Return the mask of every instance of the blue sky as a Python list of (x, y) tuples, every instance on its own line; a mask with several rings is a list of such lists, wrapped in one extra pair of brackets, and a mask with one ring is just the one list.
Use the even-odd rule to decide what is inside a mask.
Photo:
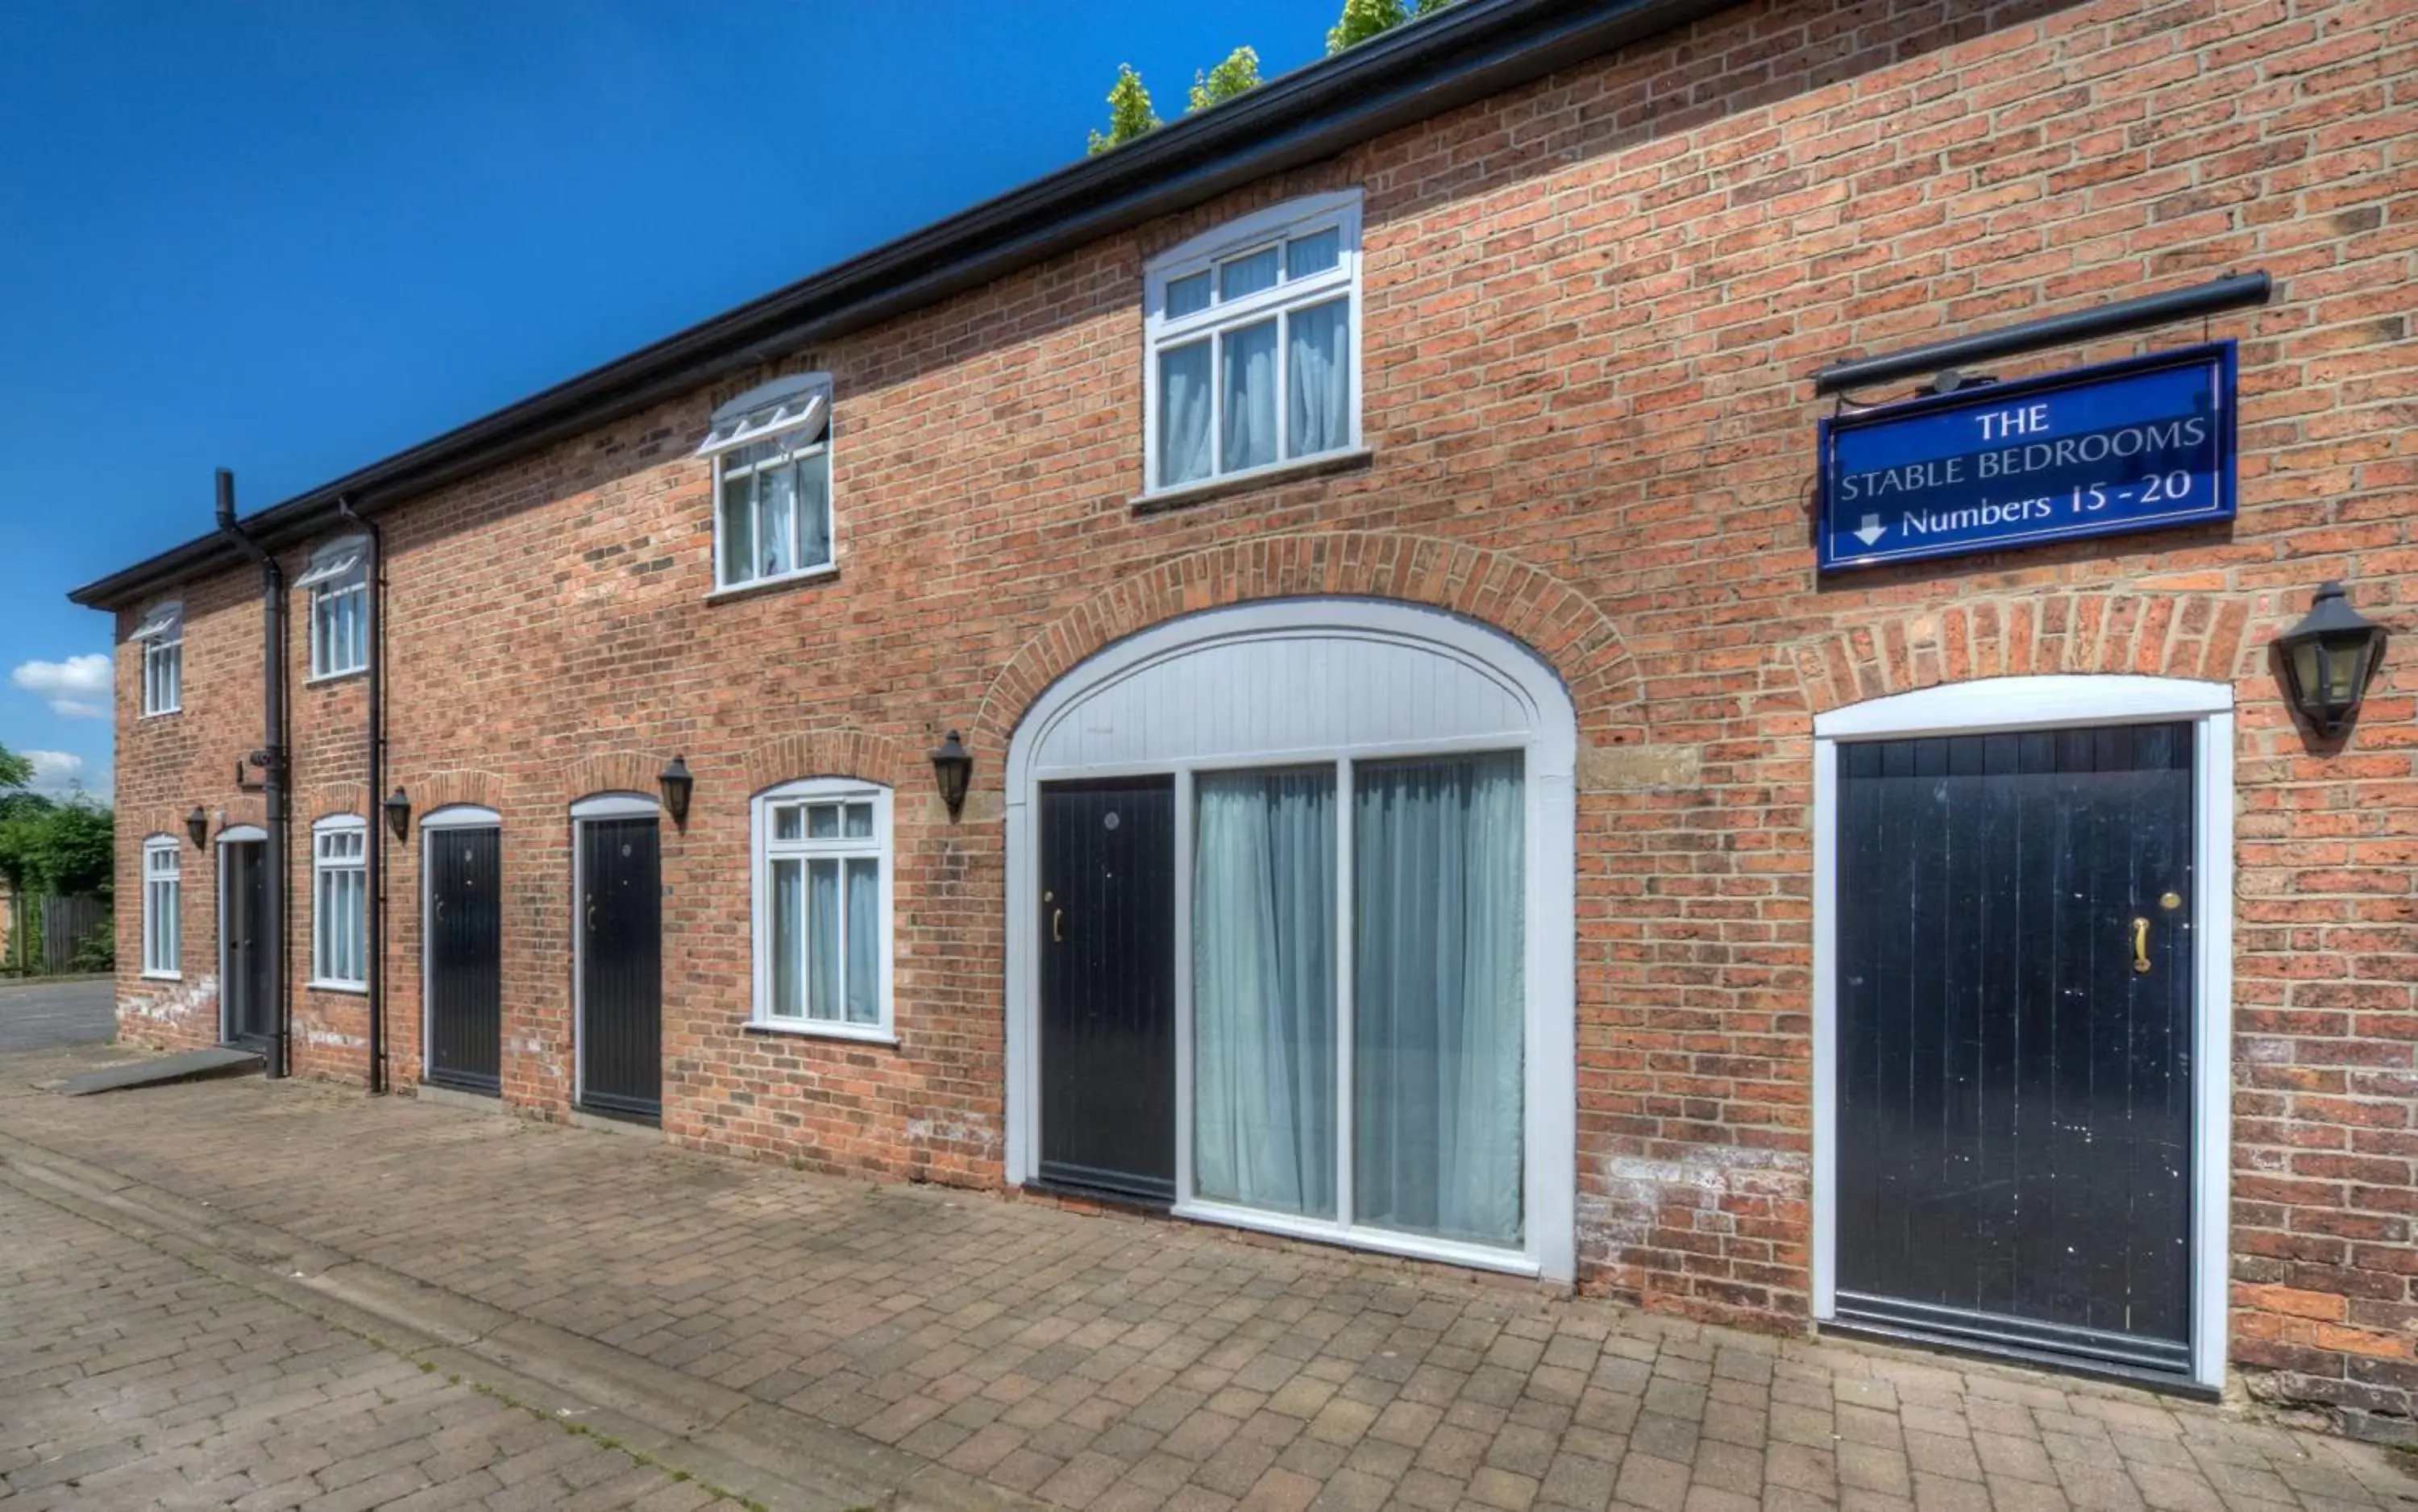
[(1270, 76), (1315, 59), (1341, 0), (1229, 0), (1223, 5), (923, 3), (438, 0), (179, 6), (91, 0), (0, 6), (0, 746), (41, 755), (45, 784), (110, 790), (109, 620), (66, 603), (68, 589), (208, 529), (212, 467), (234, 467), (246, 512), (273, 503), (1079, 157), (1120, 61), (1140, 69), (1165, 117), (1180, 114), (1191, 74), (1248, 42)]

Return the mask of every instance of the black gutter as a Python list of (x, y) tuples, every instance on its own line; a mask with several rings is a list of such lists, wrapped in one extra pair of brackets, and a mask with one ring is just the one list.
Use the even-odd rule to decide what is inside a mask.
[[(840, 336), (1016, 273), (1059, 253), (1201, 203), (1238, 186), (1339, 154), (1360, 143), (1718, 13), (1738, 0), (1463, 0), (1276, 80), (1211, 111), (1167, 125), (1116, 150), (1078, 162), (264, 512), (247, 524), (268, 545), (292, 543), (333, 526), (340, 496), (364, 513), (381, 511), (796, 349)], [(164, 584), (222, 568), (235, 559), (223, 542), (210, 537), (185, 544), (74, 590), (70, 599), (88, 607), (115, 608)]]
[(237, 522), (233, 474), (226, 468), (216, 469), (216, 521), (223, 539), (259, 566), (262, 584), (264, 744), (257, 760), (263, 773), (265, 863), (273, 880), (266, 929), (275, 1024), (265, 1076), (278, 1079), (289, 1070), (289, 967), (286, 940), (291, 894), (287, 863), (287, 744), (285, 735), (286, 591), (277, 559)]
[(2244, 306), (2266, 304), (2273, 294), (2270, 275), (2257, 271), (2024, 322), (2015, 325), (1875, 356), (1832, 362), (1813, 375), (1817, 395), (2060, 345), (2073, 344)]
[(362, 531), (368, 542), (365, 585), (366, 638), (368, 643), (365, 840), (369, 893), (366, 946), (371, 970), (368, 982), (367, 1090), (374, 1095), (387, 1091), (387, 1052), (384, 1016), (384, 939), (388, 904), (383, 838), (385, 823), (381, 808), (386, 750), (384, 698), (383, 612), (384, 571), (382, 532), (376, 524), (358, 513), (348, 496), (339, 495), (335, 508), (340, 518)]

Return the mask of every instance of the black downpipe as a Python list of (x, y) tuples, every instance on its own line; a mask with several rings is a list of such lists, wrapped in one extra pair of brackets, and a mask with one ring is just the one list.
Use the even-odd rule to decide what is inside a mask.
[(262, 579), (264, 638), (264, 746), (257, 760), (263, 774), (267, 863), (273, 880), (266, 929), (275, 1024), (265, 1073), (270, 1079), (285, 1077), (289, 1070), (289, 965), (286, 941), (290, 905), (290, 881), (286, 859), (288, 824), (288, 751), (285, 734), (286, 590), (283, 576), (274, 556), (257, 542), (237, 523), (233, 475), (229, 469), (216, 469), (216, 518), (219, 531), (260, 565)]
[(376, 525), (357, 512), (348, 496), (340, 496), (336, 504), (339, 516), (362, 531), (369, 543), (366, 569), (369, 659), (367, 687), (368, 726), (365, 832), (370, 894), (367, 946), (370, 965), (368, 990), (368, 1091), (375, 1095), (387, 1090), (387, 1052), (384, 1009), (384, 940), (388, 904), (382, 805), (386, 747), (384, 710), (383, 599), (384, 584), (382, 534)]

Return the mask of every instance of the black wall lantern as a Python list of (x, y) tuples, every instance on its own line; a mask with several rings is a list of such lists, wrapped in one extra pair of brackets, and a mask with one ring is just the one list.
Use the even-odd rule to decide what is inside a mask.
[(390, 830), (398, 842), (406, 840), (411, 814), (411, 803), (405, 787), (399, 787), (383, 802), (383, 808)]
[(929, 754), (942, 800), (953, 820), (959, 816), (968, 789), (973, 760), (962, 742), (960, 732), (951, 729), (942, 743)]
[(195, 848), (202, 848), (207, 843), (208, 829), (208, 816), (203, 807), (195, 806), (185, 817), (186, 830)]
[(664, 805), (677, 827), (684, 830), (690, 807), (694, 780), (682, 756), (676, 756), (659, 775), (658, 779)]
[(2341, 583), (2328, 580), (2317, 592), (2310, 613), (2278, 639), (2284, 675), (2293, 704), (2322, 738), (2340, 735), (2355, 716), (2385, 638), (2384, 629), (2349, 607)]

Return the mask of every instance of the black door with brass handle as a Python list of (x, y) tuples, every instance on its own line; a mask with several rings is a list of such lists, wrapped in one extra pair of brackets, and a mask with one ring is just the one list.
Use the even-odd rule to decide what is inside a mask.
[(661, 1115), (661, 887), (657, 820), (647, 817), (584, 820), (579, 825), (579, 886), (575, 920), (580, 935), (580, 1102), (596, 1110), (644, 1118)]
[(1044, 785), (1038, 805), (1040, 850), (1039, 1175), (1045, 1184), (1162, 1202), (1172, 1199), (1174, 1181), (1174, 806), (1171, 776)]
[(427, 880), (426, 955), (428, 1046), (426, 1075), (431, 1082), (482, 1092), (497, 1092), (500, 1084), (500, 831), (495, 827), (427, 830), (422, 841)]
[(1843, 743), (1839, 751), (1837, 862), (1836, 1301), (1841, 1321), (1971, 1345), (2069, 1357), (2157, 1373), (2186, 1373), (2190, 1340), (2193, 1062), (2193, 727), (2185, 723)]

